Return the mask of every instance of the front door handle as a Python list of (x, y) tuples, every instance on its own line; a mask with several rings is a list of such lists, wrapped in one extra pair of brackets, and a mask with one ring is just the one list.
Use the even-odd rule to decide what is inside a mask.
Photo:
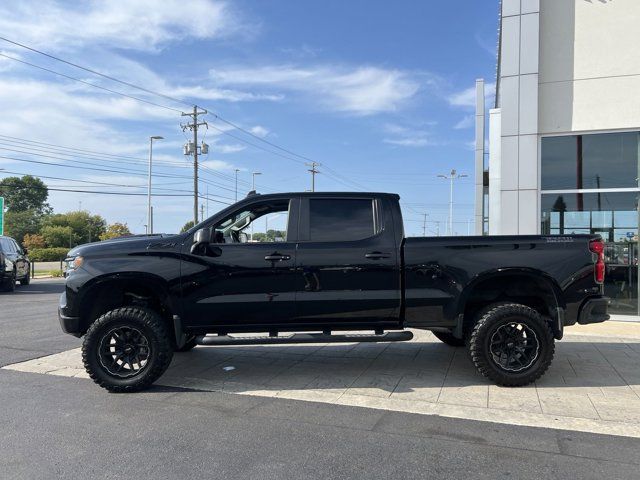
[(385, 259), (390, 258), (390, 253), (388, 253), (373, 251), (375, 252), (370, 252), (365, 254), (365, 258), (374, 260)]
[(263, 258), (267, 261), (274, 261), (272, 262), (279, 261), (283, 261), (290, 260), (292, 256), (284, 254), (274, 253), (273, 254), (267, 255)]

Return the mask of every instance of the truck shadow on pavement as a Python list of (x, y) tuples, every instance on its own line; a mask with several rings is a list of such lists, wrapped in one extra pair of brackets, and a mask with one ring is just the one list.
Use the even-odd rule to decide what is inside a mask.
[(189, 353), (176, 354), (170, 368), (159, 381), (160, 385), (198, 390), (261, 395), (324, 401), (337, 400), (344, 396), (373, 397), (491, 408), (492, 403), (513, 404), (525, 411), (543, 412), (546, 399), (566, 397), (568, 402), (589, 402), (588, 409), (593, 409), (594, 397), (608, 404), (624, 399), (626, 406), (637, 409), (640, 423), (640, 341), (618, 342), (586, 341), (581, 338), (556, 343), (556, 356), (548, 372), (533, 385), (519, 388), (499, 388), (477, 373), (464, 348), (453, 348), (430, 340), (391, 344), (351, 344), (267, 346), (198, 347)]

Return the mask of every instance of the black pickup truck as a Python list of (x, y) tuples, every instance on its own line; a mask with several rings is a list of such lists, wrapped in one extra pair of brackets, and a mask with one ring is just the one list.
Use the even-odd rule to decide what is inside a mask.
[[(398, 195), (382, 193), (289, 193), (262, 195), (253, 194), (218, 213), (183, 234), (148, 236), (82, 245), (69, 252), (70, 271), (58, 310), (63, 331), (83, 338), (83, 362), (92, 380), (110, 391), (125, 392), (147, 388), (167, 370), (174, 351), (187, 351), (197, 345), (375, 341), (382, 342), (410, 340), (414, 329), (427, 329), (449, 346), (466, 346), (478, 371), (499, 385), (516, 386), (532, 383), (546, 371), (554, 355), (554, 340), (562, 338), (565, 326), (602, 322), (609, 318), (602, 286), (605, 272), (603, 242), (598, 235), (405, 238)], [(276, 213), (285, 217), (286, 232), (276, 241), (250, 241), (247, 234), (258, 219)]]

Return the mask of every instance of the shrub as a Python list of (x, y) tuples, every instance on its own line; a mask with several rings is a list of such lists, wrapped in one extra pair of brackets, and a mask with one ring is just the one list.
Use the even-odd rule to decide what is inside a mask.
[(45, 239), (41, 235), (35, 234), (25, 234), (22, 244), (22, 246), (31, 250), (34, 249), (45, 248)]
[(60, 260), (65, 258), (69, 250), (68, 248), (64, 247), (57, 247), (53, 248), (35, 248), (28, 251), (28, 256), (31, 261), (38, 262), (60, 261)]

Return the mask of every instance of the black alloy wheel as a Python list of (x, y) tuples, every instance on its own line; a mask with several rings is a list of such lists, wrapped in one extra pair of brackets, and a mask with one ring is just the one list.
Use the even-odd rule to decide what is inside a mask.
[(99, 349), (99, 356), (100, 362), (105, 370), (111, 375), (121, 378), (126, 378), (134, 376), (138, 374), (148, 365), (151, 354), (151, 349), (148, 338), (142, 333), (138, 329), (126, 326), (121, 326), (112, 329), (104, 334), (100, 342)]
[(555, 340), (549, 319), (530, 307), (524, 305), (511, 303), (499, 303), (486, 310), (474, 326), (469, 339), (469, 353), (477, 371), (500, 386), (522, 386), (533, 382), (542, 376), (548, 368), (553, 358), (555, 349)]
[(105, 313), (92, 324), (85, 335), (82, 348), (83, 363), (91, 379), (100, 386), (112, 392), (132, 392), (146, 389), (165, 372), (169, 365), (173, 356), (172, 339), (169, 335), (166, 321), (155, 312), (147, 308), (139, 307), (121, 307)]
[(538, 356), (540, 348), (540, 343), (534, 331), (525, 324), (514, 321), (514, 322), (501, 325), (493, 333), (490, 340), (490, 351), (493, 361), (505, 370), (512, 372), (518, 372), (527, 369), (534, 363)]

